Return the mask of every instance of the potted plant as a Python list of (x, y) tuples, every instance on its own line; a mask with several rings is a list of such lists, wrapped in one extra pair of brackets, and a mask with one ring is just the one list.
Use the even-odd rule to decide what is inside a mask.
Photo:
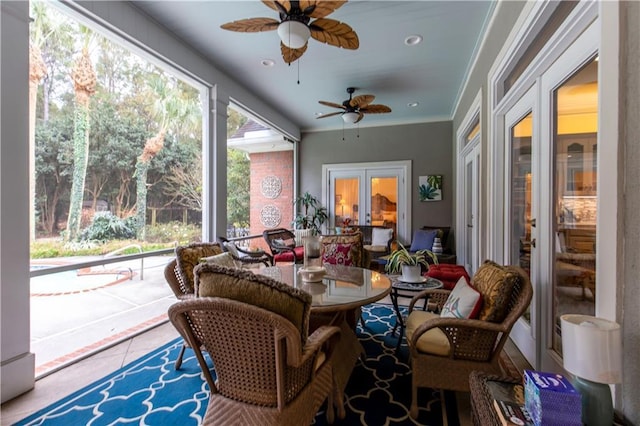
[(306, 192), (295, 200), (294, 201), (294, 205), (302, 206), (302, 211), (298, 213), (293, 222), (294, 228), (299, 229), (309, 229), (312, 235), (319, 235), (321, 227), (328, 218), (326, 208), (321, 205), (319, 200), (308, 192)]
[(430, 258), (434, 264), (438, 263), (437, 257), (431, 250), (420, 250), (416, 252), (410, 252), (400, 243), (398, 243), (398, 248), (389, 255), (385, 268), (386, 272), (394, 274), (401, 272), (403, 281), (414, 282), (421, 281), (421, 276), (422, 266), (428, 269), (429, 265), (427, 258)]

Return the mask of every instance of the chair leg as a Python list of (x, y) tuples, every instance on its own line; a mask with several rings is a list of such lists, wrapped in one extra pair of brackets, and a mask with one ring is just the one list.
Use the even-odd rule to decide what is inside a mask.
[(334, 410), (334, 402), (333, 395), (334, 397), (334, 392), (332, 389), (327, 398), (326, 405), (326, 415), (327, 423), (329, 424), (333, 424), (335, 419)]
[(413, 377), (412, 378), (412, 400), (410, 410), (410, 417), (415, 420), (418, 418), (419, 411), (418, 408), (417, 398), (418, 388)]
[(186, 347), (186, 343), (183, 343), (182, 347), (176, 360), (175, 365), (175, 369), (177, 370), (181, 368), (183, 357)]

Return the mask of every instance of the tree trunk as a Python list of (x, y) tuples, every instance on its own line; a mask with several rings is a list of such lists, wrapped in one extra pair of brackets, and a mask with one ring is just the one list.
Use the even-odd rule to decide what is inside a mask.
[(165, 131), (161, 130), (157, 135), (147, 140), (143, 152), (139, 158), (136, 167), (136, 189), (136, 207), (137, 239), (144, 241), (146, 234), (145, 226), (146, 222), (146, 203), (148, 189), (147, 186), (147, 173), (151, 161), (162, 148), (164, 143)]
[(96, 79), (87, 48), (84, 48), (82, 54), (76, 63), (72, 72), (76, 101), (74, 117), (74, 131), (73, 136), (74, 158), (72, 184), (67, 229), (67, 241), (76, 240), (80, 230), (83, 198), (89, 149), (90, 107), (90, 96), (95, 93)]

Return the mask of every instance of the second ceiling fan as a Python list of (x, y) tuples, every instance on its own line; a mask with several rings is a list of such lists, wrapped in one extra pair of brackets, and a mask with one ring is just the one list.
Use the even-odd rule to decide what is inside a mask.
[(392, 111), (390, 107), (380, 104), (371, 104), (375, 98), (375, 96), (370, 94), (352, 96), (356, 89), (352, 87), (350, 87), (346, 89), (350, 97), (341, 104), (325, 101), (319, 101), (320, 104), (331, 107), (342, 109), (342, 111), (340, 111), (324, 114), (318, 116), (315, 118), (324, 118), (337, 115), (341, 115), (345, 123), (357, 123), (363, 119), (365, 114), (372, 114), (389, 113)]

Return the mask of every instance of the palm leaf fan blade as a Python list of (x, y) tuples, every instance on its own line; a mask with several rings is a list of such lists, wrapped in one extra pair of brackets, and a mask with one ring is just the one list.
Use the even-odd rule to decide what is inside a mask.
[(359, 95), (354, 97), (350, 100), (349, 104), (353, 107), (358, 107), (362, 108), (365, 107), (371, 103), (375, 99), (374, 95), (367, 94), (365, 95)]
[(299, 1), (300, 9), (304, 11), (310, 7), (315, 6), (312, 12), (307, 15), (313, 18), (323, 18), (327, 16), (344, 5), (347, 1), (346, 0), (336, 1), (304, 0)]
[(319, 101), (320, 104), (327, 106), (336, 108), (345, 109), (345, 108), (343, 105), (331, 102), (325, 101)]
[(354, 50), (359, 48), (359, 40), (357, 35), (349, 25), (332, 19), (321, 18), (310, 23), (309, 26), (311, 33), (311, 37), (320, 42), (334, 46)]
[(364, 118), (364, 113), (361, 111), (359, 111), (358, 114), (359, 115), (357, 119), (355, 120), (354, 124), (358, 123), (360, 121)]
[(337, 112), (333, 112), (320, 115), (315, 118), (324, 118), (333, 116), (338, 115), (340, 115), (344, 113), (343, 111), (335, 111)]
[(263, 3), (270, 8), (279, 12), (281, 12), (280, 8), (278, 7), (277, 2), (285, 11), (289, 11), (291, 10), (291, 6), (290, 1), (286, 0), (281, 0), (277, 1), (271, 0), (262, 0)]
[(280, 22), (274, 19), (270, 18), (249, 18), (231, 22), (221, 25), (222, 29), (239, 32), (259, 32), (276, 30)]
[(373, 104), (362, 108), (360, 109), (365, 113), (369, 113), (373, 114), (382, 113), (389, 113), (392, 111), (391, 108), (385, 105), (379, 104)]
[(308, 46), (308, 43), (301, 48), (297, 49), (293, 49), (288, 47), (281, 42), (281, 51), (283, 59), (285, 63), (290, 64), (295, 61), (299, 59), (306, 51)]

